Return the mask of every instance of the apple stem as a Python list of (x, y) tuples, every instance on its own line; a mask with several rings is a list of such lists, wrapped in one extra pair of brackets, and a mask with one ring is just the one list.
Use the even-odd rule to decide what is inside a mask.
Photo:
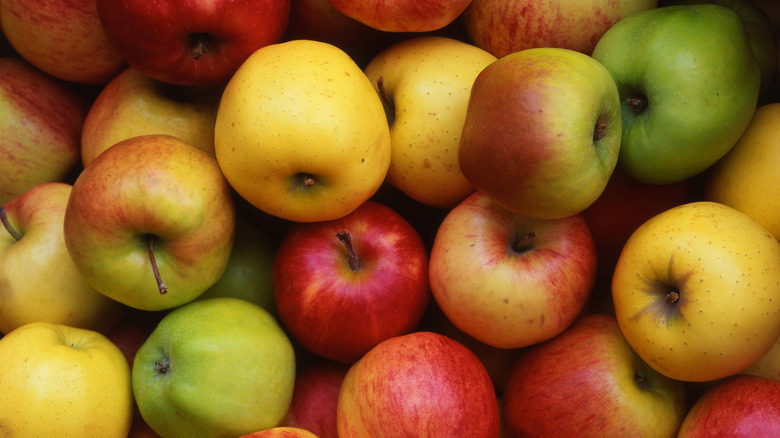
[(596, 141), (600, 140), (606, 136), (607, 134), (607, 124), (602, 122), (595, 124), (594, 133), (594, 141)]
[(632, 111), (637, 113), (643, 111), (647, 106), (647, 99), (644, 97), (631, 97), (626, 100), (627, 105)]
[(676, 303), (679, 299), (679, 293), (675, 291), (669, 291), (665, 297), (665, 301), (668, 303), (672, 304)]
[(152, 236), (150, 236), (147, 241), (148, 254), (150, 261), (153, 273), (157, 283), (160, 294), (163, 295), (168, 292), (168, 288), (163, 281), (160, 274), (156, 259), (154, 255), (154, 244), (155, 238)]
[(533, 244), (532, 243), (536, 236), (534, 231), (530, 231), (527, 235), (517, 240), (512, 247), (515, 252), (520, 253), (525, 252), (533, 248)]
[(158, 373), (163, 374), (167, 373), (169, 369), (169, 361), (167, 358), (162, 360), (158, 360), (156, 363), (156, 368)]
[(356, 252), (352, 243), (351, 237), (348, 231), (345, 230), (340, 232), (336, 233), (336, 235), (346, 248), (348, 253), (350, 269), (355, 272), (361, 269), (360, 262)]
[(310, 175), (308, 174), (303, 174), (302, 177), (302, 182), (305, 187), (311, 187), (315, 185), (316, 183), (315, 179)]
[(11, 224), (7, 216), (5, 206), (0, 204), (0, 220), (5, 228), (12, 237), (17, 241), (22, 239), (23, 235), (16, 230)]

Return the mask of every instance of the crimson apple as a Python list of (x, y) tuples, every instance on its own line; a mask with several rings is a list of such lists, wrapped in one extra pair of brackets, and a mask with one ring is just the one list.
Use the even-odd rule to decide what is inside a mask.
[(351, 213), (337, 220), (292, 224), (278, 248), (273, 267), (274, 296), (280, 321), (297, 341), (307, 349), (320, 356), (343, 363), (354, 362), (374, 346), (385, 339), (410, 332), (420, 321), (429, 301), (428, 270), (428, 253), (419, 233), (400, 215), (385, 205), (372, 201), (367, 201)]
[(426, 32), (440, 29), (452, 23), (468, 6), (471, 0), (327, 0), (333, 7), (343, 14), (376, 29), (389, 32)]
[(186, 0), (169, 0), (150, 2), (146, 0), (96, 0), (98, 15), (109, 39), (130, 65), (145, 74), (161, 81), (178, 84), (200, 85), (225, 83), (247, 57), (261, 47), (281, 41), (289, 20), (290, 0), (223, 0), (206, 2)]
[(293, 427), (305, 429), (314, 433), (320, 438), (338, 438), (336, 422), (337, 403), (340, 389), (344, 378), (349, 368), (349, 365), (314, 358), (297, 370), (291, 403), (287, 413), (280, 426)]

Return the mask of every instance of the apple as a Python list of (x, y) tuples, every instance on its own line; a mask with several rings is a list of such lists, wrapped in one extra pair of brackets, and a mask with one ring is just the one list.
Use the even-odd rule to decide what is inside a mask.
[(372, 201), (367, 201), (343, 218), (330, 221), (292, 224), (277, 250), (273, 268), (273, 288), (279, 319), (288, 332), (308, 350), (319, 356), (341, 363), (353, 363), (381, 341), (411, 332), (420, 321), (430, 300), (430, 290), (428, 282), (428, 252), (417, 230), (393, 209)]
[(418, 331), (383, 341), (351, 366), (344, 378), (337, 403), (337, 425), (339, 438), (374, 438), (412, 436), (437, 436), (479, 438), (484, 437), (498, 438), (500, 425), (498, 403), (489, 375), (477, 357), (463, 345), (445, 336), (430, 332)]
[(0, 204), (10, 201), (41, 183), (63, 181), (80, 163), (79, 141), (83, 125), (90, 103), (70, 85), (43, 72), (21, 58), (0, 58), (0, 110)]
[(623, 133), (619, 161), (631, 175), (640, 181), (657, 184), (668, 184), (698, 175), (728, 152), (745, 130), (756, 108), (761, 78), (760, 70), (751, 48), (742, 20), (733, 10), (716, 4), (700, 4), (687, 6), (677, 5), (656, 8), (629, 16), (614, 25), (601, 37), (591, 56), (613, 75), (620, 94)]
[(550, 0), (543, 2), (531, 0), (472, 0), (461, 16), (461, 20), (471, 41), (476, 45), (485, 49), (498, 57), (502, 57), (514, 52), (532, 48), (547, 47), (565, 48), (590, 55), (598, 40), (613, 24), (630, 15), (657, 7), (658, 0), (581, 0), (577, 1), (563, 0)]
[(349, 368), (349, 365), (315, 358), (304, 365), (297, 371), (291, 404), (280, 426), (295, 427), (310, 431), (320, 438), (338, 438), (336, 418), (338, 397), (345, 376)]
[(252, 54), (241, 66), (226, 86), (218, 109), (215, 128), (215, 152), (222, 172), (238, 194), (259, 210), (286, 220), (298, 222), (326, 221), (341, 218), (370, 198), (383, 183), (390, 163), (391, 145), (389, 127), (381, 101), (366, 75), (344, 51), (328, 43), (309, 40), (295, 40), (264, 47)]
[(715, 202), (697, 201), (674, 207), (649, 219), (632, 234), (623, 249), (615, 267), (612, 284), (612, 292), (617, 320), (626, 338), (642, 359), (659, 372), (674, 379), (692, 382), (700, 382), (720, 379), (743, 370), (765, 355), (780, 336), (780, 242), (755, 220), (733, 208)]
[(458, 149), (471, 87), (476, 77), (483, 69), (496, 60), (495, 56), (473, 45), (453, 38), (440, 36), (420, 36), (396, 43), (376, 55), (363, 71), (375, 86), (386, 107), (387, 117), (391, 122), (390, 129), (392, 154), (387, 177), (388, 182), (422, 204), (449, 209), (473, 192), (474, 188), (461, 171), (458, 161)]
[(780, 120), (780, 102), (759, 106), (744, 133), (727, 154), (707, 171), (704, 186), (704, 199), (728, 205), (752, 217), (773, 234), (775, 238), (780, 239), (780, 200), (777, 183), (777, 170), (780, 165), (780, 150), (777, 146), (780, 136), (776, 128)]
[(502, 206), (520, 215), (548, 219), (561, 218), (581, 212), (599, 197), (616, 165), (622, 134), (618, 93), (615, 83), (605, 68), (588, 56), (572, 50), (556, 48), (534, 48), (513, 53), (499, 59), (482, 70), (473, 84), (459, 146), (458, 159), (463, 174), (477, 189)]
[(164, 316), (144, 344), (139, 348), (133, 363), (132, 386), (136, 402), (143, 418), (150, 427), (160, 435), (167, 438), (184, 437), (188, 438), (243, 435), (276, 426), (280, 423), (290, 405), (295, 379), (295, 355), (289, 339), (274, 317), (258, 305), (238, 298), (221, 297), (191, 302), (172, 310)]
[(780, 382), (780, 337), (778, 339), (768, 352), (757, 361), (744, 370), (739, 373), (744, 374), (752, 375), (778, 381)]
[(63, 227), (67, 249), (86, 282), (105, 295), (128, 306), (144, 310), (161, 310), (173, 308), (193, 300), (216, 282), (225, 270), (232, 248), (236, 215), (233, 195), (213, 156), (171, 135), (153, 134), (133, 137), (121, 141), (102, 153), (77, 176), (67, 204)]
[(96, 0), (98, 16), (108, 38), (129, 65), (147, 75), (164, 82), (185, 85), (201, 85), (222, 84), (227, 81), (244, 60), (259, 48), (281, 41), (288, 23), (290, 11), (290, 0), (226, 0), (203, 2), (195, 2), (188, 0), (168, 0), (153, 2), (142, 0)]
[(0, 339), (0, 420), (3, 435), (11, 437), (78, 436), (94, 436), (123, 438), (127, 436), (130, 428), (134, 409), (130, 369), (121, 351), (102, 334), (91, 330), (38, 321), (18, 327)]
[(726, 436), (734, 438), (767, 437), (780, 435), (780, 382), (754, 376), (736, 375), (727, 378), (719, 382), (700, 397), (689, 410), (680, 428), (677, 437), (684, 438)]
[(425, 1), (415, 0), (328, 0), (331, 6), (343, 14), (376, 29), (387, 32), (426, 32), (433, 31), (443, 28), (456, 20), (472, 0), (429, 0)]
[(78, 0), (65, 2), (56, 0), (0, 0), (0, 26), (5, 36), (18, 54), (39, 69), (54, 77), (73, 82), (100, 85), (104, 84), (125, 68), (127, 64), (122, 56), (109, 40), (99, 20), (94, 0)]
[(686, 414), (686, 389), (683, 383), (663, 376), (640, 359), (623, 336), (614, 316), (602, 314), (589, 314), (581, 317), (559, 336), (529, 348), (514, 363), (503, 393), (502, 417), (506, 436), (639, 437), (673, 437)]
[(152, 134), (167, 134), (175, 136), (196, 147), (214, 155), (214, 125), (222, 87), (216, 86), (179, 86), (155, 80), (141, 73), (134, 68), (129, 67), (119, 74), (103, 87), (92, 103), (84, 121), (81, 138), (81, 158), (83, 166), (87, 166), (98, 154), (119, 141), (134, 136)]
[(124, 306), (100, 293), (88, 285), (71, 258), (65, 244), (63, 226), (66, 207), (72, 187), (66, 183), (52, 182), (38, 185), (16, 198), (0, 206), (0, 310), (0, 333), (6, 333), (29, 322), (42, 321), (104, 332), (113, 326), (125, 310)]
[(594, 285), (597, 269), (596, 251), (593, 239), (583, 217), (578, 214), (558, 219), (538, 219), (517, 214), (502, 207), (478, 191), (453, 208), (440, 224), (431, 249), (429, 268), (430, 287), (436, 302), (450, 321), (463, 332), (490, 346), (507, 349), (525, 347), (556, 336), (568, 327), (582, 310)]
[(323, 438), (305, 429), (292, 427), (283, 427), (275, 427), (252, 433), (244, 435), (238, 438)]

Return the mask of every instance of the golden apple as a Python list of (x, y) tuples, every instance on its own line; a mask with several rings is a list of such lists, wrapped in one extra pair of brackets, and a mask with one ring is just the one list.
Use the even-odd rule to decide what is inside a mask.
[(614, 271), (612, 289), (616, 316), (626, 338), (642, 359), (659, 372), (677, 380), (700, 382), (720, 379), (743, 370), (764, 356), (780, 337), (780, 242), (755, 220), (733, 208), (715, 202), (697, 201), (671, 208), (651, 218), (634, 231), (624, 246)]
[(342, 50), (331, 44), (310, 40), (292, 40), (262, 47), (244, 61), (226, 86), (218, 108), (215, 129), (215, 150), (217, 160), (226, 178), (238, 194), (258, 209), (275, 216), (294, 221), (309, 222), (337, 219), (352, 211), (374, 194), (383, 183), (390, 163), (390, 132), (382, 103), (373, 86), (358, 65)]

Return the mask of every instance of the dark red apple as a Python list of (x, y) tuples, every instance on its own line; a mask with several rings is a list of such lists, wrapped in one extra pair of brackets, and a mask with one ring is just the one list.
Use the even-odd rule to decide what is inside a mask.
[(312, 360), (303, 366), (297, 373), (291, 403), (288, 411), (280, 426), (301, 428), (313, 432), (320, 438), (338, 438), (336, 422), (336, 412), (339, 393), (343, 380), (349, 368), (349, 365), (323, 360)]

